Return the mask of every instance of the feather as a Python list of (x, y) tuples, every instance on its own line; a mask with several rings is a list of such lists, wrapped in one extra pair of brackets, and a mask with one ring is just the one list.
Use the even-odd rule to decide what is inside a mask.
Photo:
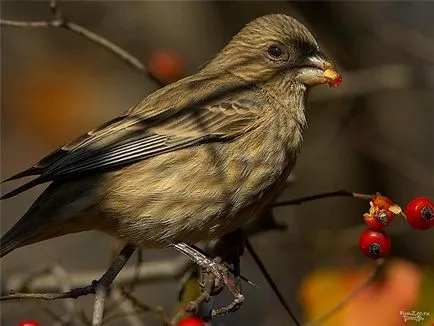
[(259, 109), (250, 107), (251, 102), (242, 99), (234, 103), (225, 102), (180, 111), (172, 110), (167, 110), (151, 116), (133, 114), (127, 115), (114, 119), (109, 123), (82, 136), (76, 141), (61, 148), (44, 158), (31, 168), (17, 174), (9, 179), (14, 179), (24, 176), (40, 174), (39, 177), (2, 196), (1, 199), (10, 198), (39, 184), (51, 181), (78, 177), (83, 174), (92, 173), (114, 169), (158, 155), (183, 148), (200, 144), (205, 142), (232, 139), (255, 127), (255, 123), (259, 118)]

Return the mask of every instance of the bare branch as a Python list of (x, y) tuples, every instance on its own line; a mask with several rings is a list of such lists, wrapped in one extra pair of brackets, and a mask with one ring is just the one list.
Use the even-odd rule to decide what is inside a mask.
[(139, 59), (120, 47), (102, 36), (98, 35), (78, 24), (72, 22), (67, 19), (61, 10), (60, 10), (55, 1), (50, 1), (50, 8), (53, 13), (53, 20), (49, 21), (35, 21), (31, 22), (27, 21), (0, 20), (0, 26), (9, 27), (32, 28), (61, 28), (72, 32), (81, 36), (99, 46), (105, 49), (141, 73), (146, 75), (160, 86), (165, 86), (155, 76), (148, 71), (143, 63)]
[[(130, 284), (132, 280), (136, 279), (139, 284), (146, 284), (171, 280), (181, 277), (184, 273), (193, 263), (188, 259), (183, 256), (179, 256), (174, 258), (143, 263), (137, 267), (126, 267), (123, 271), (116, 279), (113, 283), (120, 285), (125, 284)], [(15, 274), (4, 281), (3, 288), (22, 290), (37, 292), (37, 297), (49, 300), (56, 299), (59, 293), (50, 293), (58, 290), (58, 283), (49, 276), (38, 277), (28, 282), (28, 275)], [(88, 271), (84, 272), (75, 272), (73, 280), (71, 284), (71, 288), (80, 288), (84, 287), (88, 284), (90, 279), (94, 278), (98, 271)], [(9, 300), (14, 298), (7, 295), (8, 298), (2, 297), (2, 300)], [(24, 293), (24, 297), (31, 298), (32, 296)], [(19, 293), (15, 292), (15, 296), (19, 298)], [(60, 297), (74, 297), (69, 294), (65, 296)], [(80, 293), (77, 293), (77, 298)]]
[(260, 258), (257, 254), (252, 245), (247, 237), (245, 239), (245, 245), (255, 262), (260, 269), (263, 275), (266, 279), (268, 283), (277, 297), (279, 301), (293, 321), (296, 326), (301, 326), (301, 325), (297, 318), (289, 306), (286, 302), (284, 298), (271, 276), (268, 272), (265, 266)]
[(10, 289), (10, 295), (5, 295), (0, 297), (0, 301), (8, 301), (18, 299), (35, 299), (52, 300), (68, 298), (72, 298), (75, 299), (81, 296), (87, 295), (94, 292), (92, 285), (86, 287), (74, 289), (70, 291), (61, 293), (36, 293), (18, 292)]
[(10, 27), (31, 28), (40, 28), (57, 27), (59, 27), (54, 25), (58, 25), (61, 23), (58, 21), (34, 21), (30, 22), (24, 21), (16, 21), (0, 19), (0, 26)]
[(277, 207), (293, 205), (299, 205), (305, 202), (334, 197), (350, 197), (358, 199), (368, 200), (372, 199), (374, 195), (352, 192), (345, 190), (338, 190), (338, 191), (323, 193), (296, 199), (279, 202), (272, 205), (272, 207)]

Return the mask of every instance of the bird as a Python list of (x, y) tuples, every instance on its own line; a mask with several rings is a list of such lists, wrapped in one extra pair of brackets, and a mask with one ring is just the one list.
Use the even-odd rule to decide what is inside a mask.
[(117, 117), (90, 131), (51, 153), (29, 168), (2, 182), (33, 176), (31, 181), (2, 196), (2, 200), (12, 197), (40, 184), (50, 183), (22, 217), (1, 239), (0, 256), (3, 257), (17, 248), (65, 235), (90, 230), (100, 231), (141, 248), (162, 248), (180, 242), (191, 244), (218, 238), (235, 230), (256, 216), (276, 198), (294, 166), (302, 145), (303, 133), (307, 125), (305, 115), (308, 91), (313, 86), (324, 84), (337, 87), (343, 79), (332, 62), (327, 59), (310, 31), (296, 19), (283, 14), (270, 14), (256, 18), (242, 28), (215, 57), (198, 72), (159, 89)]

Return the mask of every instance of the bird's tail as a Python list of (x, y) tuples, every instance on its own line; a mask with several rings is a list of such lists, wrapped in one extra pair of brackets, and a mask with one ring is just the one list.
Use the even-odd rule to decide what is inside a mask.
[(80, 232), (93, 229), (96, 221), (91, 217), (98, 218), (97, 215), (88, 215), (88, 211), (92, 206), (95, 201), (94, 194), (94, 179), (90, 176), (89, 179), (81, 179), (73, 181), (63, 182), (53, 182), (38, 198), (24, 215), (0, 240), (0, 259), (15, 249), (31, 244), (72, 233)]
[(0, 254), (0, 258), (4, 257), (5, 256), (12, 251), (18, 248), (20, 244), (14, 241), (8, 241), (7, 239), (3, 239), (3, 236), (1, 240)]
[(1, 237), (0, 244), (0, 258), (5, 256), (12, 251), (26, 244), (31, 237), (35, 234), (24, 224), (19, 222), (14, 225), (5, 235)]

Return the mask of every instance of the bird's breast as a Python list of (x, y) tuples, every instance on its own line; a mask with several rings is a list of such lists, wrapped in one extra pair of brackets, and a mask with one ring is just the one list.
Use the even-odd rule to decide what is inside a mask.
[(294, 165), (298, 147), (293, 144), (293, 139), (289, 141), (282, 136), (282, 131), (274, 127), (256, 129), (230, 142), (212, 143), (184, 149), (161, 155), (128, 167), (121, 171), (108, 176), (111, 187), (107, 189), (104, 201), (105, 215), (111, 218), (113, 226), (109, 232), (128, 241), (153, 246), (169, 241), (197, 242), (218, 237), (238, 227), (257, 213), (277, 195)]

